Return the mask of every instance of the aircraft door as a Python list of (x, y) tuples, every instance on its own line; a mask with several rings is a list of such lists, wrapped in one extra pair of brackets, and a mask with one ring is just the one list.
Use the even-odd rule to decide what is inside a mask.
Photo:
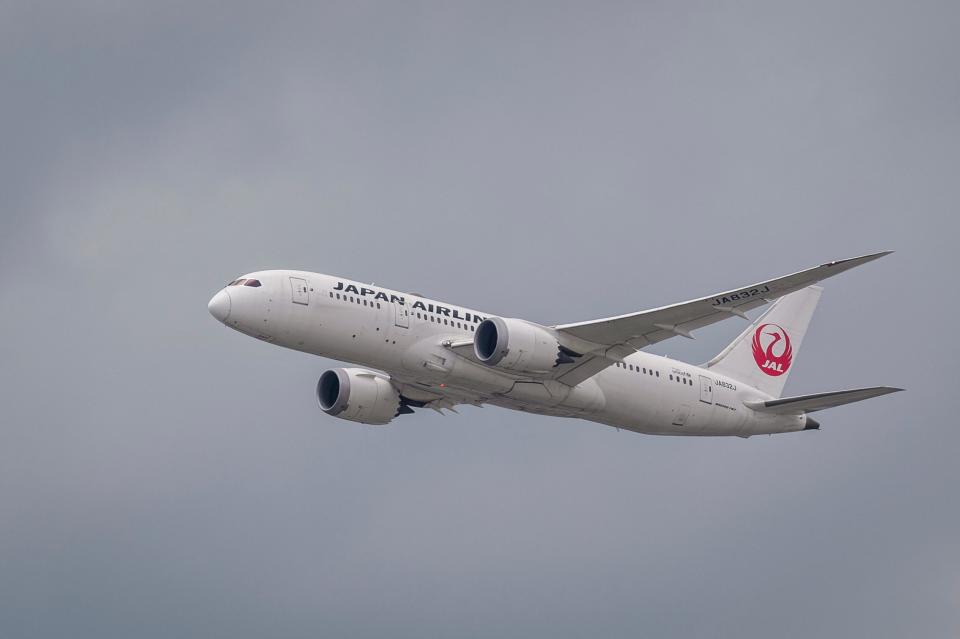
[(679, 426), (684, 426), (690, 413), (690, 406), (686, 404), (682, 404), (677, 406), (674, 411), (672, 425)]
[(409, 328), (409, 310), (406, 306), (395, 303), (393, 304), (395, 311), (395, 326), (403, 328)]
[(292, 302), (296, 304), (307, 305), (309, 304), (309, 290), (306, 279), (301, 278), (289, 277), (292, 293)]
[(710, 377), (701, 375), (700, 378), (700, 401), (709, 404), (713, 404), (712, 394), (713, 396), (713, 381)]

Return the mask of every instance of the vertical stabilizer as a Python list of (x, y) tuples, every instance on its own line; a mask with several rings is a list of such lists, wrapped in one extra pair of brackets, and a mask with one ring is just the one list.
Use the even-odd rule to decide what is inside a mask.
[(774, 397), (780, 397), (788, 376), (795, 363), (798, 352), (823, 289), (818, 286), (811, 286), (780, 298), (769, 309), (719, 354), (707, 363), (705, 367), (738, 380)]

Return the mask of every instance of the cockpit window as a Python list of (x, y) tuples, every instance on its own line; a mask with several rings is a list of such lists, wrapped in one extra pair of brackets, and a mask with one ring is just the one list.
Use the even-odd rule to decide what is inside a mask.
[(254, 279), (242, 278), (235, 280), (226, 286), (240, 286), (240, 285), (252, 287), (260, 287), (262, 283), (258, 280)]

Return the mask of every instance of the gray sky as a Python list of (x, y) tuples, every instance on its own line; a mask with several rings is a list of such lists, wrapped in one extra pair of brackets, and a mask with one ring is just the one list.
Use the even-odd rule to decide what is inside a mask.
[[(797, 3), (330, 3), (245, 5), (184, 2), (5, 3), (0, 11), (0, 242), (2, 422), (0, 452), (0, 633), (5, 637), (363, 637), (498, 636), (956, 637), (960, 632), (960, 433), (952, 400), (956, 376), (957, 167), (960, 163), (960, 11), (954, 2)], [(323, 416), (312, 397), (316, 378), (332, 362), (262, 344), (226, 329), (207, 314), (207, 299), (243, 271), (282, 266), (334, 273), (504, 314), (551, 323), (589, 319), (674, 302), (840, 258), (887, 248), (898, 253), (829, 282), (786, 392), (793, 394), (876, 384), (904, 385), (909, 392), (823, 413), (823, 431), (746, 440), (655, 438), (579, 422), (467, 407), (459, 417), (420, 412), (381, 429)], [(743, 328), (734, 320), (655, 349), (688, 361), (705, 362)]]

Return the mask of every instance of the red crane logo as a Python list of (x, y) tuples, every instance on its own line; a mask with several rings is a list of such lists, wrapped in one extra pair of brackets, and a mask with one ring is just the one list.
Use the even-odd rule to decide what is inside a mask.
[[(769, 323), (760, 325), (756, 330), (752, 342), (752, 350), (754, 358), (759, 368), (766, 374), (772, 376), (778, 376), (786, 373), (792, 363), (792, 348), (789, 336), (783, 328), (776, 324)], [(762, 346), (765, 341), (766, 347)]]

